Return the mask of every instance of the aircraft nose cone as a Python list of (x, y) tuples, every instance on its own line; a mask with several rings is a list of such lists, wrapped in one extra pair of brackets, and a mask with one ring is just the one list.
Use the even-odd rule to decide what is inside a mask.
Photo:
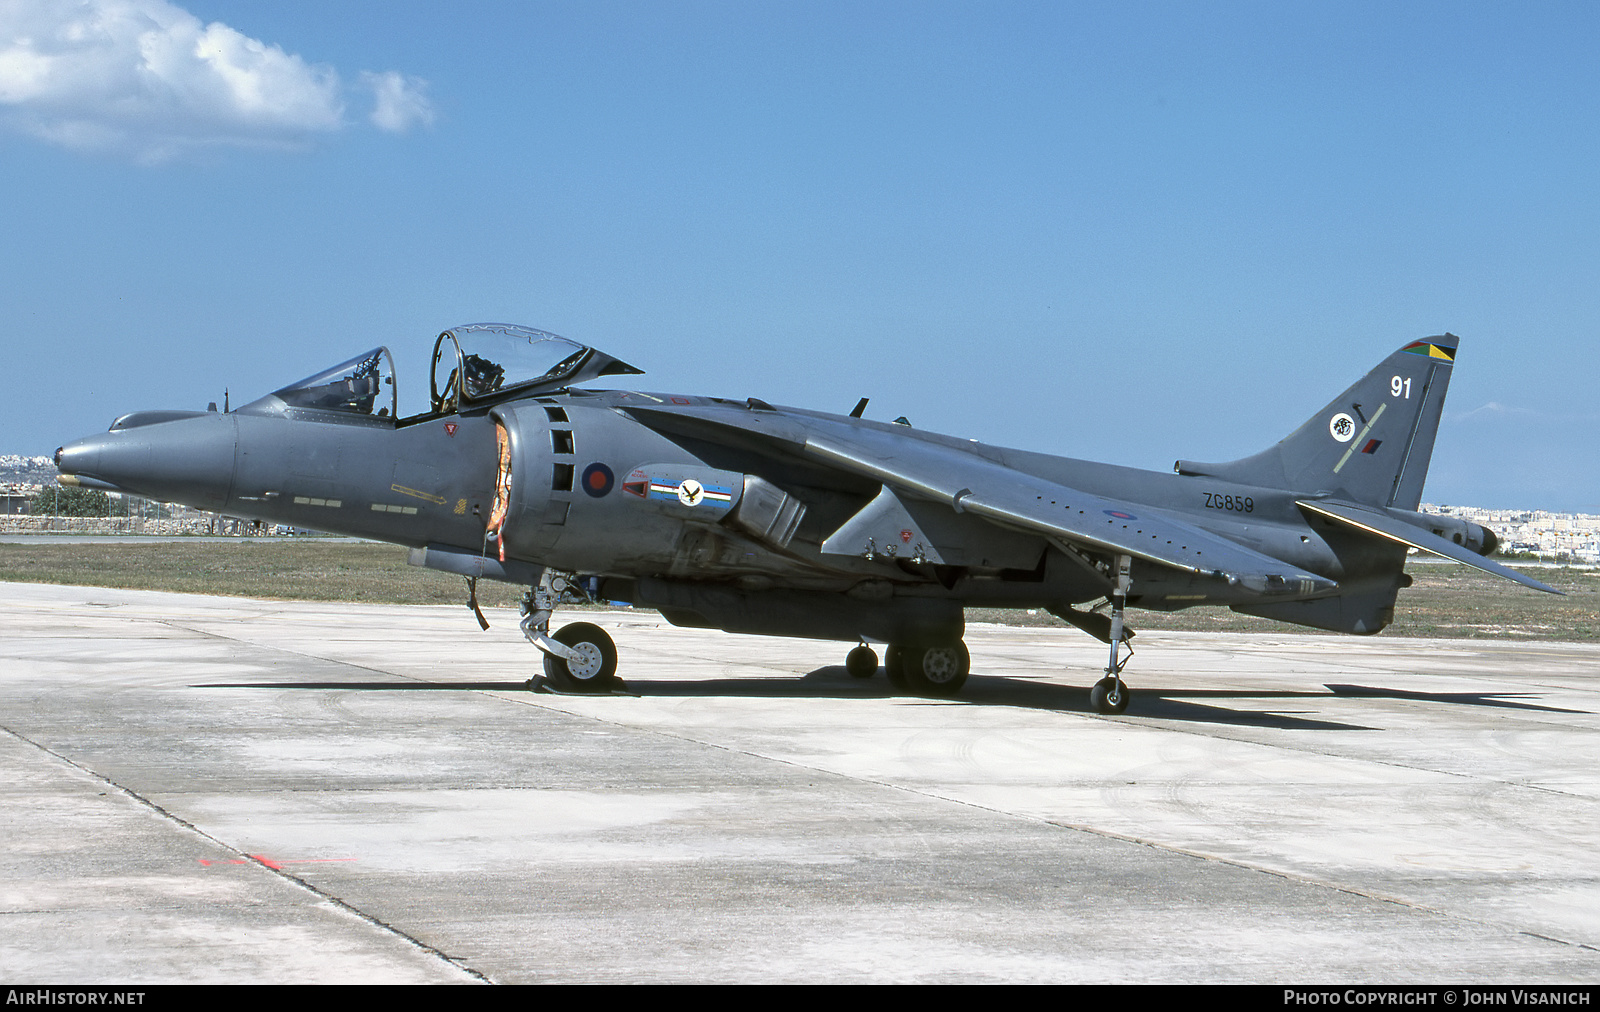
[(180, 502), (201, 508), (221, 509), (233, 483), (235, 454), (235, 423), (231, 415), (209, 414), (200, 416), (119, 429), (67, 443), (56, 451), (55, 460), (63, 484), (127, 492), (162, 501)]
[(55, 451), (54, 461), (59, 473), (64, 476), (92, 475), (99, 468), (100, 443), (98, 437), (91, 437), (63, 445)]

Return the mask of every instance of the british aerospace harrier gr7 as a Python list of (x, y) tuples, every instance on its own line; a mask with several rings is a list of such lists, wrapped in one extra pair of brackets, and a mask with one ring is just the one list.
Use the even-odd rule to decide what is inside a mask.
[(1407, 343), (1273, 447), (1231, 463), (1180, 461), (1166, 474), (981, 444), (862, 417), (865, 400), (848, 416), (730, 399), (590, 388), (595, 382), (642, 371), (605, 354), (546, 332), (500, 323), (447, 329), (433, 345), (430, 410), (399, 418), (390, 351), (379, 347), (229, 412), (139, 411), (56, 452), (62, 482), (410, 546), (415, 564), (527, 586), (522, 624), (553, 684), (572, 691), (602, 691), (616, 680), (616, 648), (606, 632), (581, 621), (550, 632), (552, 610), (573, 598), (625, 601), (657, 610), (673, 624), (856, 643), (845, 664), (859, 678), (875, 674), (882, 644), (887, 677), (899, 691), (942, 696), (958, 693), (969, 673), (963, 613), (967, 606), (1045, 609), (1109, 645), (1108, 666), (1090, 696), (1096, 710), (1117, 714), (1127, 706), (1128, 610), (1213, 606), (1331, 631), (1373, 634), (1391, 622), (1408, 549), (1420, 549), (1552, 594), (1552, 588), (1488, 559), (1498, 540), (1487, 528), (1417, 511), (1458, 343), (1452, 334)]

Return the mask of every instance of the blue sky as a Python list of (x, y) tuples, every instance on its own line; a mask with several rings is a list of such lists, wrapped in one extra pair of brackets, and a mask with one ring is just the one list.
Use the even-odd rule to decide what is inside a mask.
[(0, 312), (11, 382), (0, 420), (0, 452), (46, 453), (134, 408), (202, 407), (228, 387), (235, 405), (381, 342), (395, 351), (403, 403), (421, 394), (432, 335), (452, 324), (496, 319), (550, 329), (646, 368), (640, 386), (844, 410), (869, 395), (869, 415), (1009, 445), (1166, 470), (1174, 459), (1231, 460), (1274, 442), (1403, 342), (1449, 330), (1463, 342), (1425, 497), (1431, 501), (1600, 512), (1600, 62), (1600, 9), (1591, 4), (415, 3), (182, 0), (9, 0), (0, 6)]

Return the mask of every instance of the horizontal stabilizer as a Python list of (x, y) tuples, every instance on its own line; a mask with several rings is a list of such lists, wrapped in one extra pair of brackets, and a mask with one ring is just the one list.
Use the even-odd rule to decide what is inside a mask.
[(1382, 538), (1443, 557), (1543, 592), (1561, 594), (1558, 590), (1499, 563), (1492, 561), (1465, 547), (1385, 512), (1333, 500), (1299, 500), (1298, 505), (1307, 511), (1329, 518), (1373, 536)]

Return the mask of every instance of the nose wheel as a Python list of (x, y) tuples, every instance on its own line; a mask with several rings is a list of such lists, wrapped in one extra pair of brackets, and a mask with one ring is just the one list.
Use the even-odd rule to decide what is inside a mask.
[[(543, 652), (544, 676), (557, 691), (597, 693), (610, 691), (616, 684), (617, 654), (614, 642), (604, 630), (590, 623), (571, 623), (550, 634), (549, 623), (554, 604), (572, 594), (582, 601), (588, 597), (574, 574), (546, 569), (522, 601), (521, 628), (527, 638)], [(538, 689), (538, 679), (529, 679), (529, 689)]]
[(613, 640), (605, 631), (590, 623), (578, 622), (561, 627), (551, 638), (569, 648), (571, 656), (544, 655), (543, 664), (546, 677), (560, 689), (573, 692), (594, 693), (609, 691), (614, 686), (617, 666), (617, 653)]

